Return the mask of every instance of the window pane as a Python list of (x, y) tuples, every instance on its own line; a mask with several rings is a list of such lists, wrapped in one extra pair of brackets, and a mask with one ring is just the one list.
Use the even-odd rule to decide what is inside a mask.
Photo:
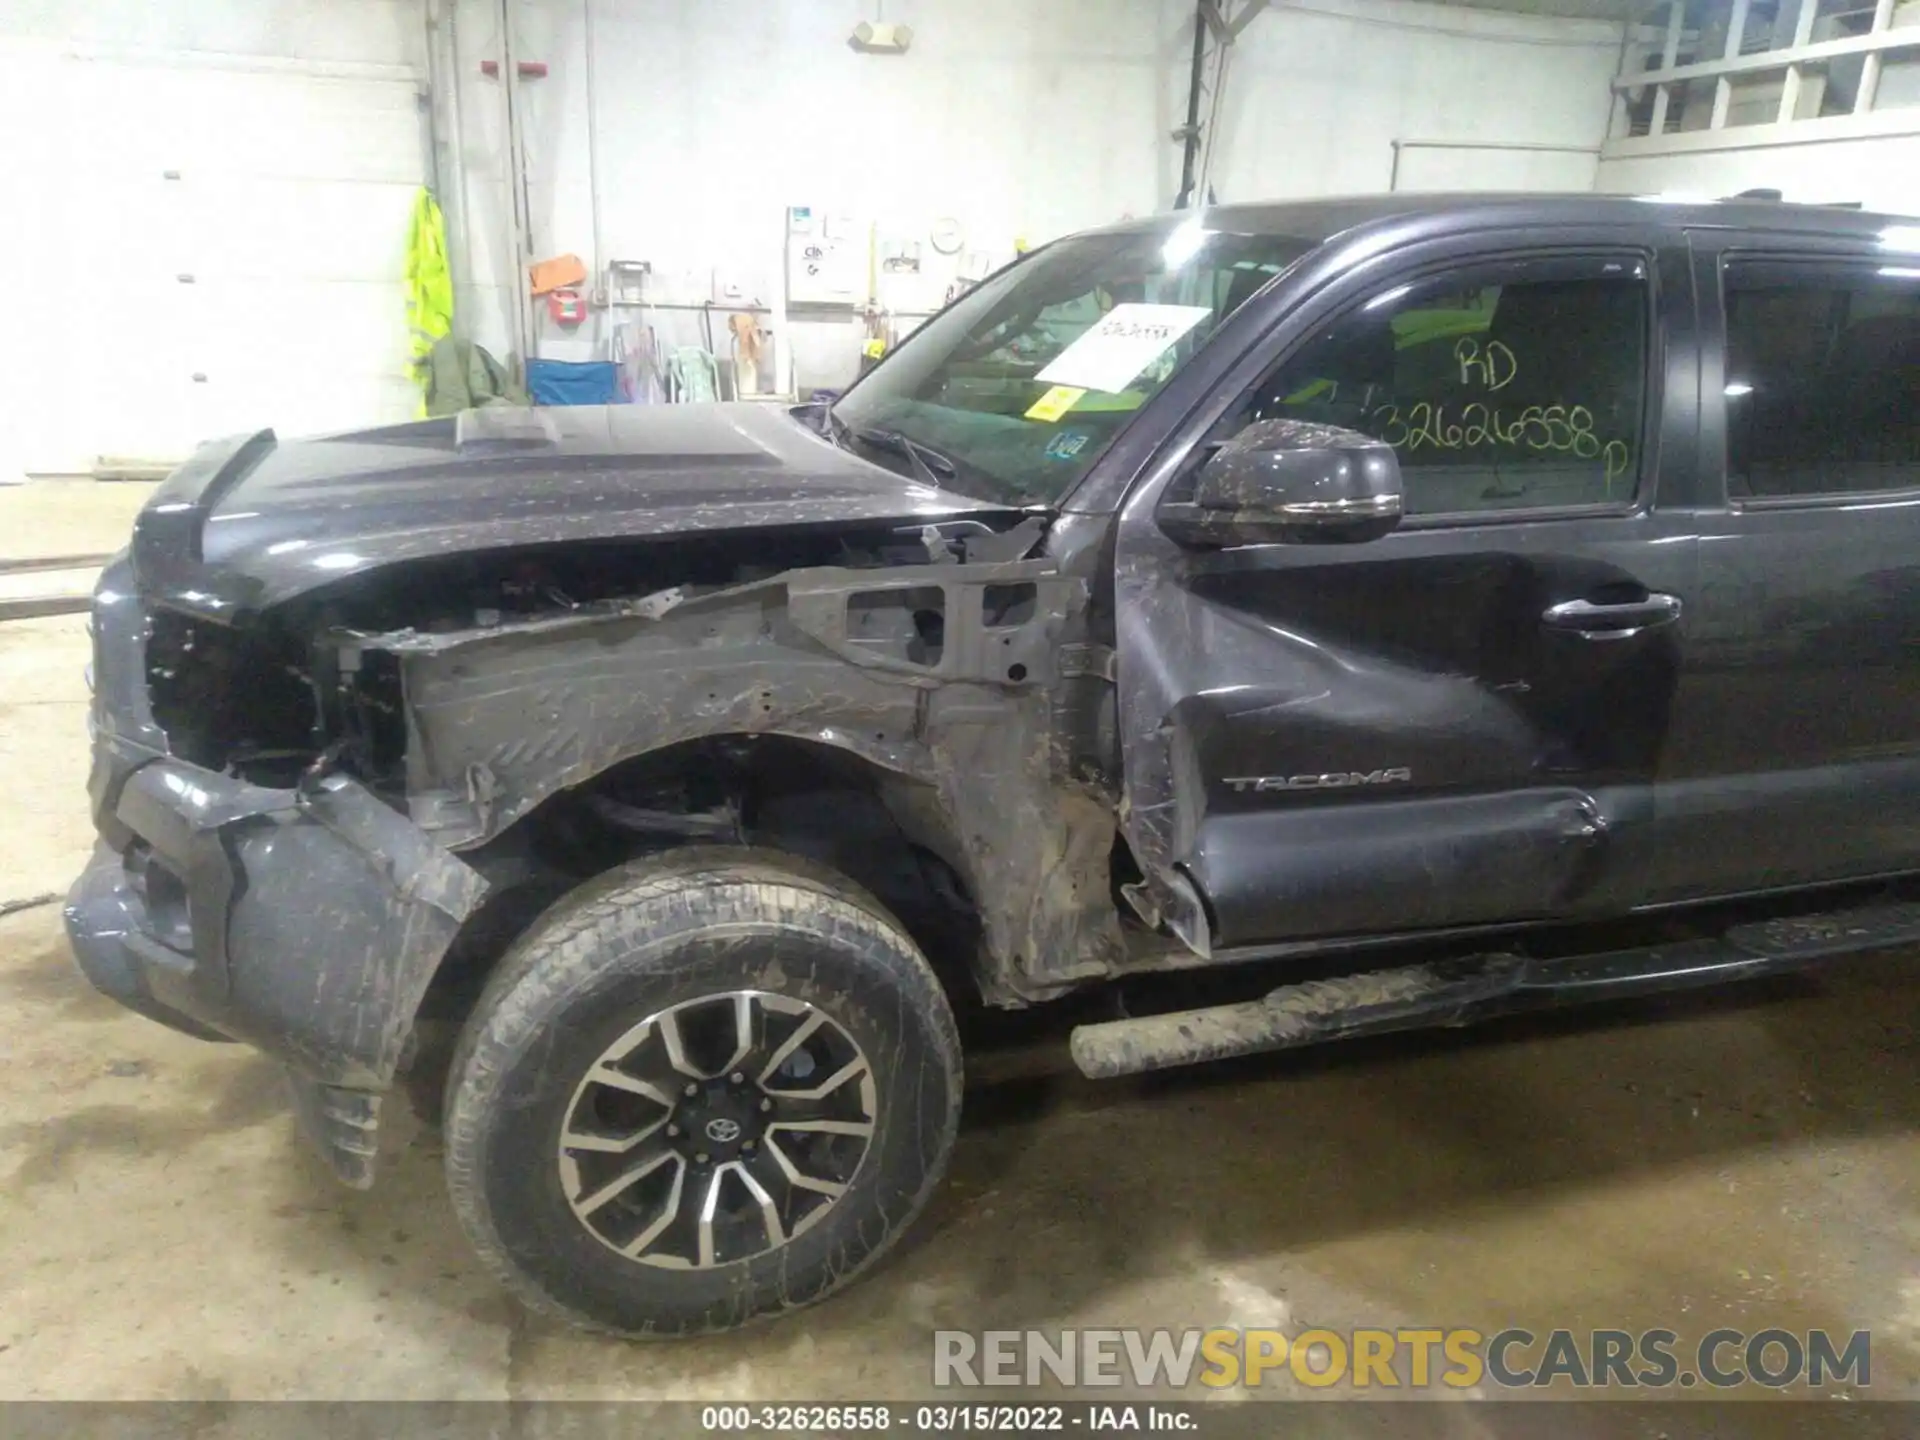
[(1733, 496), (1761, 497), (1855, 493), (1920, 486), (1920, 276), (1767, 265), (1733, 266), (1727, 277), (1729, 490)]
[[(1920, 51), (1904, 50), (1887, 54), (1884, 58), (1873, 107), (1877, 112), (1920, 106)], [(1906, 23), (1910, 25), (1920, 24), (1920, 8), (1915, 8)]]
[(1341, 425), (1386, 440), (1399, 456), (1409, 514), (1442, 514), (1587, 505), (1629, 499), (1637, 485), (1644, 388), (1648, 295), (1645, 280), (1625, 273), (1605, 278), (1518, 280), (1501, 283), (1442, 281), (1388, 292), (1336, 321), (1262, 384), (1249, 419), (1286, 417)]

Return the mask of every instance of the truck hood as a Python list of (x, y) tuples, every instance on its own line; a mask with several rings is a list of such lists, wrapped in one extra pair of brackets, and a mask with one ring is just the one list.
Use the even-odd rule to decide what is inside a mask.
[(163, 484), (136, 521), (132, 549), (133, 572), (144, 596), (209, 618), (228, 621), (358, 573), (416, 558), (585, 540), (979, 518), (998, 528), (1026, 512), (925, 486), (832, 445), (779, 406), (751, 403), (479, 410), (452, 417), (281, 444), (270, 430), (205, 445)]

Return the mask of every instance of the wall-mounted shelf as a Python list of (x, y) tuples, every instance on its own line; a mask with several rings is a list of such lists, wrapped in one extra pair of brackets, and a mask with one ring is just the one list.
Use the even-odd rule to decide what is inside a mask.
[(738, 304), (722, 302), (611, 301), (607, 308), (617, 309), (661, 310), (683, 312), (711, 312), (769, 314), (773, 313), (770, 307), (757, 304)]

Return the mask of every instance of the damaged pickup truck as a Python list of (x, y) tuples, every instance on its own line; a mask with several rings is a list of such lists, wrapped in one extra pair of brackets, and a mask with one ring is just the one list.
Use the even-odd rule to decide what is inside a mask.
[[(447, 1172), (457, 1214), (488, 1265), (532, 1306), (636, 1336), (697, 1334), (814, 1301), (874, 1262), (923, 1207), (954, 1145), (963, 1083), (957, 1011), (1112, 996), (1070, 1040), (1079, 1068), (1099, 1077), (1487, 1014), (1529, 1001), (1612, 996), (1730, 978), (1920, 937), (1920, 914), (1889, 882), (1920, 870), (1920, 270), (1882, 263), (1900, 228), (1859, 212), (1583, 198), (1387, 198), (1218, 209), (1079, 235), (1046, 247), (965, 294), (833, 404), (491, 411), (285, 444), (268, 430), (203, 447), (155, 495), (95, 597), (92, 802), (100, 843), (65, 912), (78, 962), (99, 989), (176, 1030), (253, 1044), (286, 1067), (302, 1119), (344, 1182), (373, 1182), (381, 1107), (428, 1016), (463, 1024), (446, 1089)], [(1185, 982), (1203, 1007), (1143, 1003)]]

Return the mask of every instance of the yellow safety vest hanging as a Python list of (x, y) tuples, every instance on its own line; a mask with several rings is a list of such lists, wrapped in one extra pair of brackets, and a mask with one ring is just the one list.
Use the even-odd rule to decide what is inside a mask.
[(431, 192), (423, 187), (417, 197), (410, 224), (407, 251), (407, 312), (410, 335), (410, 374), (422, 394), (415, 414), (426, 417), (431, 353), (436, 342), (451, 332), (454, 304), (451, 277), (447, 262), (444, 217)]

